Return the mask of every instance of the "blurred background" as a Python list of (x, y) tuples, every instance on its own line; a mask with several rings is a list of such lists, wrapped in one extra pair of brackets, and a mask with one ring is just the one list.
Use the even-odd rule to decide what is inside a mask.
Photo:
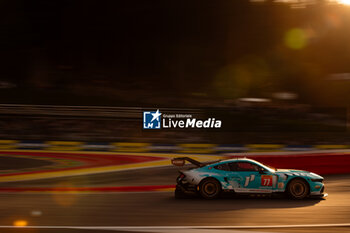
[[(350, 232), (350, 143), (349, 123), (350, 90), (350, 0), (94, 0), (0, 0), (0, 228), (10, 232), (103, 232), (107, 229), (122, 232), (152, 232), (175, 233), (174, 226), (184, 226), (184, 232), (230, 233), (258, 232)], [(200, 199), (174, 200), (173, 195), (178, 169), (170, 164), (170, 159), (178, 156), (188, 156), (201, 162), (246, 156), (275, 167), (306, 170), (324, 175), (327, 199), (309, 199), (298, 201), (281, 198), (277, 200), (258, 195), (246, 198), (232, 198), (209, 201)], [(142, 112), (158, 110), (164, 114), (192, 114), (200, 119), (212, 117), (222, 120), (222, 129), (177, 129), (143, 130)], [(233, 226), (238, 229), (189, 229), (195, 226)], [(141, 226), (156, 226), (153, 230)], [(161, 230), (159, 226), (171, 226)], [(129, 229), (124, 226), (138, 226)]]
[[(126, 1), (103, 1), (91, 0), (77, 1), (59, 0), (12, 1), (0, 0), (0, 139), (11, 139), (109, 141), (186, 142), (245, 143), (343, 143), (349, 139), (347, 131), (347, 109), (350, 103), (350, 6), (348, 0), (269, 0), (167, 1), (155, 0), (151, 2), (138, 0)], [(201, 111), (207, 107), (225, 109), (236, 116), (229, 122), (241, 127), (239, 134), (233, 130), (211, 134), (204, 131), (164, 131), (155, 133), (142, 131), (141, 123), (142, 109), (169, 109), (176, 108), (179, 113), (192, 110)], [(247, 114), (253, 118), (263, 119), (264, 125), (284, 121), (283, 127), (256, 133), (251, 121), (241, 122)], [(309, 122), (322, 121), (323, 130), (293, 130), (301, 127), (300, 120)], [(326, 109), (321, 112), (315, 111), (315, 107)], [(300, 122), (293, 120), (296, 115)]]

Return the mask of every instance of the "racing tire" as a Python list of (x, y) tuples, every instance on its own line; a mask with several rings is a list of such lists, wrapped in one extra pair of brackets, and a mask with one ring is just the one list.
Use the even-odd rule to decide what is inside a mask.
[(303, 199), (309, 195), (309, 193), (310, 189), (308, 184), (305, 180), (301, 179), (292, 179), (294, 180), (290, 181), (287, 187), (287, 193), (290, 198), (294, 199), (299, 200)]
[(220, 182), (213, 178), (207, 178), (200, 183), (199, 188), (199, 192), (202, 197), (206, 199), (214, 199), (218, 198), (221, 192), (221, 187)]
[(175, 195), (175, 199), (182, 199), (187, 197), (187, 196), (183, 191), (181, 188), (177, 187), (176, 188), (174, 194)]

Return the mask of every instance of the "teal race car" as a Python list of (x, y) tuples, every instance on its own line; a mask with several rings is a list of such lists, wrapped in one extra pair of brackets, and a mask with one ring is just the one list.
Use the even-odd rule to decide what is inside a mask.
[(310, 196), (319, 197), (325, 197), (328, 195), (324, 191), (323, 177), (314, 173), (305, 171), (289, 169), (275, 169), (251, 159), (245, 158), (239, 158), (202, 163), (188, 157), (181, 157), (172, 159), (172, 164), (178, 166), (184, 166), (186, 162), (190, 162), (193, 166), (185, 170), (180, 170), (180, 174), (177, 178), (177, 183), (175, 191), (175, 198), (185, 197), (189, 194), (200, 194), (203, 198), (212, 199), (218, 198), (222, 192), (232, 192), (238, 194), (263, 194), (286, 193), (290, 198), (297, 199), (303, 199)]

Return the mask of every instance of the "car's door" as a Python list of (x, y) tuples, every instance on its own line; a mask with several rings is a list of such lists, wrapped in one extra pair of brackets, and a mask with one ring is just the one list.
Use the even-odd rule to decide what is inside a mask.
[(232, 182), (234, 186), (234, 190), (237, 192), (248, 193), (267, 193), (272, 191), (273, 181), (273, 176), (266, 173), (268, 172), (256, 164), (246, 161), (236, 161), (238, 162), (233, 162), (229, 164), (231, 172), (229, 178), (230, 182)]
[(268, 193), (272, 192), (275, 187), (276, 189), (277, 177), (277, 176), (264, 168), (258, 165), (259, 174), (257, 176), (257, 181), (256, 186), (259, 190), (259, 192), (264, 193)]

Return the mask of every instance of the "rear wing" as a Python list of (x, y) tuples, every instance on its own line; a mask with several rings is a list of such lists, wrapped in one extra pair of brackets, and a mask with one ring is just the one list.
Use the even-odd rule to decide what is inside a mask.
[(196, 160), (192, 159), (188, 157), (179, 157), (177, 158), (173, 158), (171, 161), (173, 165), (178, 166), (184, 166), (186, 162), (187, 161), (194, 165), (198, 167), (201, 167), (207, 164), (202, 164), (202, 163)]

